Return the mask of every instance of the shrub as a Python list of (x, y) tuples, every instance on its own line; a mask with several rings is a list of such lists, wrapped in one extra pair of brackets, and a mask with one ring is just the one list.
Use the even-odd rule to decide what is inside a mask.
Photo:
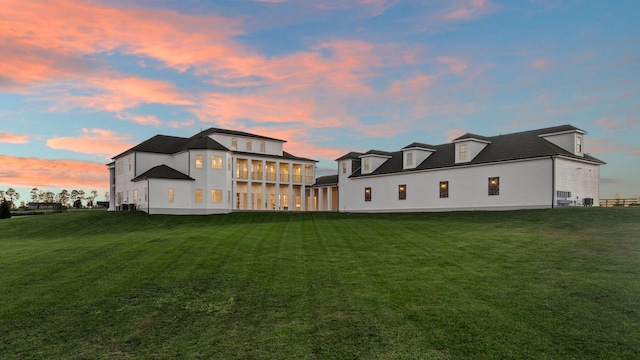
[(11, 203), (3, 199), (0, 203), (0, 219), (10, 218), (11, 216)]

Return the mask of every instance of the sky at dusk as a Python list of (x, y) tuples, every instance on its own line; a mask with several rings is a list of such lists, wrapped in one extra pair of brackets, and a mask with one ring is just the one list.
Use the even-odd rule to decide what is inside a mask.
[(629, 197), (640, 193), (640, 6), (639, 0), (221, 0), (54, 1), (2, 0), (0, 4), (0, 191), (13, 186), (27, 202), (31, 187), (57, 192), (61, 189), (108, 190), (108, 163), (113, 156), (157, 134), (188, 137), (210, 127), (240, 130), (285, 140), (285, 152), (318, 160), (318, 174), (336, 173), (335, 159), (351, 151), (383, 150), (396, 151), (413, 142), (440, 145), (468, 132), (488, 136), (567, 124), (586, 130), (585, 151), (608, 163), (601, 167), (601, 198)]

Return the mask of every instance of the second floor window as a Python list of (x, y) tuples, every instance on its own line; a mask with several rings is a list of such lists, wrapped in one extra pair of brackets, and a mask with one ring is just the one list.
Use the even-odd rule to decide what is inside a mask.
[(260, 152), (265, 153), (266, 151), (266, 145), (265, 141), (262, 141), (260, 144)]
[(467, 160), (467, 145), (465, 144), (463, 144), (459, 146), (459, 159), (462, 160)]
[(579, 135), (576, 139), (576, 152), (578, 153), (582, 153), (582, 137), (580, 136)]
[(410, 167), (413, 166), (413, 154), (412, 152), (408, 152), (406, 155), (406, 166)]
[(202, 168), (203, 163), (202, 162), (202, 155), (196, 155), (195, 158), (195, 168)]
[(222, 169), (222, 157), (218, 156), (212, 156), (211, 159), (211, 168), (214, 169)]
[(233, 150), (237, 150), (237, 138), (232, 138), (231, 141), (231, 149)]
[(252, 142), (251, 140), (247, 140), (246, 143), (246, 151), (251, 152), (252, 150)]
[(363, 168), (364, 172), (369, 172), (370, 166), (370, 159), (364, 159), (364, 163)]

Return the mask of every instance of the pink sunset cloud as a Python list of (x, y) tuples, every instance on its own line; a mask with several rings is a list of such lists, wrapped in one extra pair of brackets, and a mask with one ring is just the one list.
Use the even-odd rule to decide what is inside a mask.
[(107, 159), (120, 153), (136, 145), (136, 143), (130, 141), (131, 136), (125, 135), (119, 135), (112, 131), (101, 129), (88, 129), (84, 128), (81, 135), (77, 137), (55, 137), (46, 141), (46, 145), (51, 148), (57, 150), (64, 150), (93, 155), (101, 156)]
[(497, 8), (494, 4), (487, 0), (466, 0), (453, 2), (455, 7), (442, 15), (442, 18), (446, 20), (467, 20), (476, 18), (494, 12)]
[(70, 160), (47, 159), (6, 156), (0, 155), (0, 161), (3, 165), (0, 169), (0, 183), (7, 184), (12, 184), (12, 186), (39, 187), (45, 188), (52, 187), (61, 187), (97, 189), (108, 189), (108, 170), (105, 164)]
[(0, 130), (0, 143), (19, 144), (23, 144), (28, 143), (28, 141), (31, 136), (29, 135), (24, 135), (14, 134), (6, 132), (1, 132)]
[(550, 64), (550, 60), (546, 58), (536, 58), (538, 59), (533, 59), (530, 64), (530, 68), (538, 70), (543, 71), (549, 71), (551, 67)]
[(630, 147), (632, 146), (621, 145), (613, 140), (606, 138), (585, 138), (585, 151), (589, 153), (598, 154), (624, 153), (630, 156), (640, 156), (640, 147)]

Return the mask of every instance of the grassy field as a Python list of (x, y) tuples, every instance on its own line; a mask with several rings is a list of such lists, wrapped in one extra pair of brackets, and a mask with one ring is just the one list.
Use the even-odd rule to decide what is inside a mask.
[(134, 212), (84, 211), (45, 216), (19, 217), (0, 221), (0, 358), (109, 358), (398, 359), (640, 359), (640, 208), (570, 208), (555, 210), (405, 214), (241, 213), (215, 216), (148, 216)]

